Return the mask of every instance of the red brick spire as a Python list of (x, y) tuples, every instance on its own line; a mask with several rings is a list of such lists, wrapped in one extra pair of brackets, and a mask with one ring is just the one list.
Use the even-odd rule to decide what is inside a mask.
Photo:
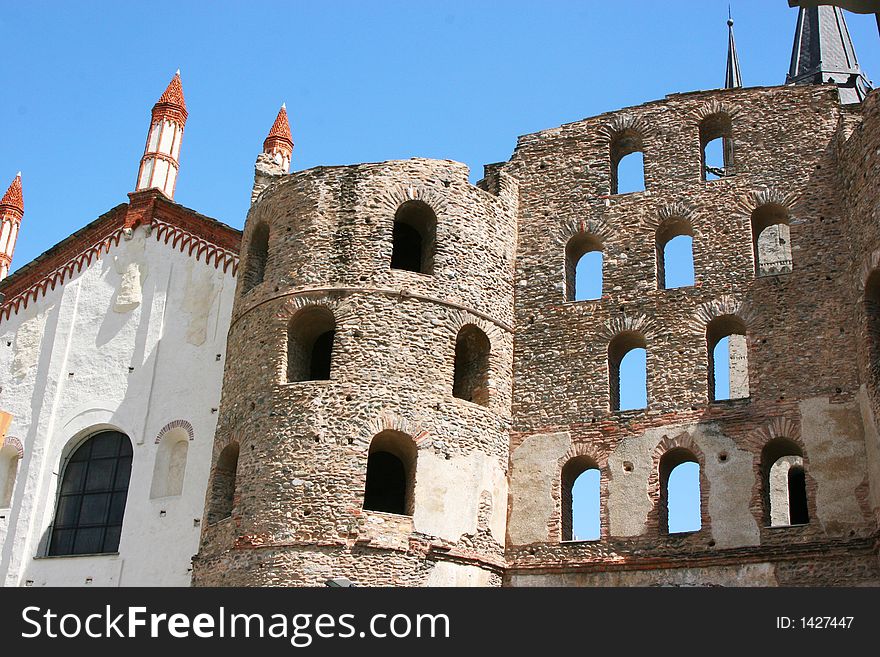
[(19, 230), (24, 211), (21, 176), (19, 172), (0, 201), (0, 281), (8, 275)]
[(292, 138), (285, 104), (282, 104), (274, 123), (263, 145), (263, 152), (272, 156), (284, 169), (285, 174), (289, 169), (294, 144)]
[(21, 178), (21, 174), (19, 171), (0, 201), (0, 206), (7, 206), (18, 211), (22, 215), (24, 211), (23, 202), (23, 196)]
[(136, 191), (157, 188), (169, 198), (173, 199), (179, 168), (179, 152), (187, 116), (187, 111), (184, 99), (179, 69), (157, 102), (153, 107), (150, 128), (148, 132), (147, 142), (141, 162), (136, 185)]
[(153, 108), (154, 116), (157, 110), (176, 110), (182, 114), (184, 122), (187, 115), (187, 110), (183, 93), (180, 70), (178, 69), (165, 90)]

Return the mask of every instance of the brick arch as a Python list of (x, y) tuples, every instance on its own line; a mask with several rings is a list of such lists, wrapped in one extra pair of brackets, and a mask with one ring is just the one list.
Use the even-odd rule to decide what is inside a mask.
[(654, 233), (668, 222), (676, 220), (684, 220), (688, 222), (693, 229), (695, 233), (701, 233), (704, 227), (704, 221), (703, 217), (699, 215), (691, 205), (680, 201), (670, 203), (660, 206), (655, 213), (645, 213), (642, 217), (640, 222), (642, 227), (646, 230)]
[(564, 222), (560, 227), (556, 234), (558, 243), (564, 247), (572, 238), (583, 234), (596, 236), (604, 243), (612, 237), (612, 230), (606, 221), (602, 218), (596, 219), (577, 219)]
[(23, 444), (18, 438), (11, 436), (6, 436), (1, 446), (8, 446), (16, 450), (19, 459), (23, 458), (24, 454)]
[(392, 412), (385, 411), (380, 413), (363, 425), (360, 431), (354, 438), (359, 447), (368, 448), (372, 440), (377, 434), (387, 431), (392, 431), (408, 435), (412, 438), (417, 448), (430, 445), (431, 434), (422, 428), (418, 422)]
[(807, 452), (801, 436), (800, 423), (794, 421), (787, 417), (775, 417), (750, 432), (747, 436), (748, 443), (752, 447), (753, 451), (757, 448), (758, 456), (760, 456), (760, 452), (767, 443), (776, 438), (786, 438), (797, 444), (803, 452), (805, 461), (807, 460)]
[(786, 209), (789, 217), (789, 223), (795, 223), (794, 208), (799, 198), (796, 194), (789, 192), (785, 192), (776, 188), (765, 187), (759, 190), (754, 190), (740, 195), (736, 205), (740, 214), (750, 219), (754, 211), (763, 206), (770, 204), (774, 204), (779, 205)]
[(737, 108), (729, 104), (713, 98), (712, 100), (696, 107), (690, 114), (690, 118), (693, 122), (698, 124), (705, 119), (711, 116), (721, 114), (726, 115), (732, 119), (736, 117), (739, 112)]
[(170, 422), (163, 427), (156, 436), (155, 444), (159, 444), (168, 433), (175, 429), (180, 428), (187, 432), (188, 440), (194, 440), (194, 430), (192, 425), (188, 420), (179, 419)]
[(637, 332), (642, 334), (647, 341), (656, 339), (657, 333), (654, 322), (646, 315), (630, 316), (622, 314), (606, 322), (599, 331), (599, 335), (609, 341), (622, 332)]
[(445, 211), (447, 203), (446, 198), (439, 190), (425, 185), (407, 185), (397, 184), (388, 186), (377, 198), (379, 202), (392, 217), (403, 204), (409, 201), (420, 201), (428, 205), (438, 217), (441, 212)]
[(504, 336), (504, 330), (492, 322), (462, 310), (452, 310), (449, 314), (445, 323), (453, 344), (460, 331), (463, 327), (469, 324), (473, 325), (480, 329), (488, 338), (492, 347), (490, 356), (496, 353), (496, 345), (500, 344)]
[(356, 319), (356, 314), (348, 300), (335, 296), (328, 296), (325, 291), (315, 294), (304, 292), (289, 296), (282, 305), (275, 316), (285, 327), (296, 314), (307, 308), (325, 308), (333, 314), (337, 327), (340, 327), (349, 322)]
[(716, 318), (728, 315), (736, 316), (751, 330), (757, 330), (762, 327), (762, 318), (748, 302), (730, 295), (725, 295), (706, 302), (697, 307), (691, 316), (686, 321), (694, 334), (704, 334), (707, 326)]
[(619, 134), (629, 130), (636, 132), (645, 140), (654, 137), (655, 131), (650, 125), (640, 118), (626, 113), (621, 113), (614, 116), (597, 130), (601, 141), (609, 145), (614, 139)]

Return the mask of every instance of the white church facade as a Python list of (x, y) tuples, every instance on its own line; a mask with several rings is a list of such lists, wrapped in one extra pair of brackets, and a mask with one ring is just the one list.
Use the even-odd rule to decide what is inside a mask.
[[(198, 548), (225, 358), (225, 346), (236, 280), (241, 232), (172, 202), (186, 111), (178, 73), (153, 109), (146, 149), (130, 201), (117, 206), (7, 277), (16, 235), (24, 213), (21, 179), (18, 175), (0, 203), (0, 265), (2, 269), (0, 319), (0, 432), (0, 583), (5, 586), (188, 586), (191, 578), (190, 563)], [(286, 113), (278, 116), (288, 134)]]

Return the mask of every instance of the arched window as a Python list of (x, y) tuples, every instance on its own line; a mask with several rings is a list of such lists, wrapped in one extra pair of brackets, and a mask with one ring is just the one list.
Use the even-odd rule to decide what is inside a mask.
[(809, 520), (803, 452), (796, 442), (786, 438), (775, 438), (767, 443), (763, 449), (761, 458), (763, 499), (765, 512), (764, 519), (767, 526), (783, 526), (807, 524)]
[(733, 175), (734, 171), (733, 142), (731, 117), (725, 113), (716, 113), (703, 119), (700, 124), (699, 129), (701, 152), (702, 180), (712, 180)]
[(694, 285), (693, 240), (694, 231), (689, 221), (679, 218), (673, 218), (666, 221), (657, 229), (656, 236), (657, 277), (659, 288), (664, 289), (692, 286)]
[(647, 385), (646, 340), (641, 333), (634, 331), (625, 331), (614, 337), (609, 343), (608, 358), (610, 393), (610, 405), (612, 411), (647, 408)]
[(748, 356), (745, 324), (735, 315), (724, 315), (715, 318), (708, 324), (706, 336), (709, 360), (708, 365), (708, 389), (710, 402), (729, 399), (740, 399), (749, 397)]
[(436, 216), (431, 207), (422, 201), (412, 200), (404, 203), (399, 207), (395, 215), (393, 229), (393, 242), (391, 262), (391, 268), (427, 274), (433, 274), (436, 233)]
[(18, 449), (12, 445), (4, 443), (0, 449), (0, 508), (7, 508), (11, 506), (12, 497), (20, 459)]
[(242, 284), (244, 294), (263, 282), (268, 254), (269, 228), (266, 223), (260, 222), (252, 231), (248, 247)]
[(674, 448), (663, 455), (659, 463), (661, 532), (676, 533), (698, 531), (701, 527), (700, 465), (696, 457), (690, 450), (683, 448)]
[(595, 235), (588, 233), (579, 233), (570, 239), (566, 246), (566, 300), (571, 301), (577, 301), (601, 298), (603, 282), (603, 257), (601, 240)]
[(600, 472), (595, 461), (587, 456), (578, 456), (569, 460), (562, 469), (562, 541), (581, 540), (592, 540), (600, 538)]
[(177, 427), (164, 435), (158, 446), (155, 463), (150, 498), (156, 498), (182, 495), (188, 451), (189, 437), (185, 429)]
[(755, 263), (757, 276), (763, 276), (791, 272), (793, 267), (788, 211), (781, 205), (774, 203), (768, 203), (752, 211), (751, 220)]
[(489, 404), (488, 382), (489, 376), (489, 359), (491, 347), (489, 339), (484, 332), (473, 324), (468, 324), (461, 328), (456, 339), (454, 367), (453, 396), (462, 399), (485, 406)]
[(212, 476), (210, 485), (208, 511), (208, 523), (212, 524), (230, 517), (232, 513), (234, 502), (239, 454), (239, 443), (231, 443), (223, 449), (218, 457)]
[(335, 335), (335, 320), (332, 313), (326, 307), (314, 306), (299, 311), (289, 322), (287, 334), (287, 382), (318, 380), (330, 380), (332, 357)]
[(646, 188), (644, 173), (644, 161), (643, 156), (644, 148), (642, 136), (636, 131), (631, 129), (627, 129), (617, 133), (612, 139), (610, 147), (611, 171), (611, 194), (618, 194), (642, 191)]
[(63, 468), (56, 510), (48, 552), (49, 556), (84, 554), (111, 553), (118, 551), (132, 465), (132, 446), (128, 437), (117, 431), (101, 431), (91, 436), (72, 452)]
[(416, 447), (411, 437), (400, 432), (389, 430), (377, 434), (371, 442), (368, 457), (364, 501), (364, 509), (404, 515), (412, 515), (414, 510), (415, 473), (417, 458)]

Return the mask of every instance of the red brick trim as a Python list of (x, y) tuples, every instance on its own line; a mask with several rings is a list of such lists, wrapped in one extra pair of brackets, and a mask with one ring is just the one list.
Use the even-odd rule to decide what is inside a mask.
[(236, 275), (239, 262), (241, 231), (199, 214), (169, 200), (156, 189), (129, 194), (132, 203), (119, 205), (49, 249), (0, 283), (0, 294), (4, 295), (0, 311), (0, 321), (6, 319), (78, 273), (118, 245), (121, 238), (139, 225), (150, 225), (157, 240), (199, 260), (204, 256), (205, 263)]
[(194, 440), (194, 430), (190, 422), (180, 419), (168, 423), (162, 428), (155, 439), (155, 443), (159, 444), (164, 437), (171, 431), (176, 428), (181, 428), (185, 430), (190, 441)]
[(23, 458), (24, 454), (23, 445), (19, 439), (11, 436), (6, 436), (3, 441), (2, 446), (6, 446), (13, 447), (17, 452), (19, 459)]

